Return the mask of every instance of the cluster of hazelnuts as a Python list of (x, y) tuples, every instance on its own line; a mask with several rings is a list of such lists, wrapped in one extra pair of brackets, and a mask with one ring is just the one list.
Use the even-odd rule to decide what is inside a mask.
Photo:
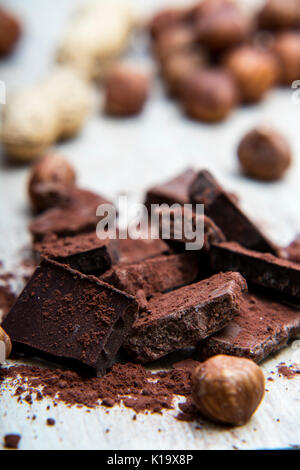
[(238, 103), (251, 103), (260, 101), (275, 84), (290, 85), (295, 80), (300, 78), (300, 0), (267, 0), (260, 11), (251, 14), (242, 10), (240, 4), (232, 0), (204, 0), (193, 7), (182, 9), (166, 9), (155, 15), (149, 26), (152, 39), (154, 54), (158, 62), (161, 74), (166, 83), (169, 94), (179, 99), (186, 113), (193, 118), (207, 122), (215, 122), (223, 120)]

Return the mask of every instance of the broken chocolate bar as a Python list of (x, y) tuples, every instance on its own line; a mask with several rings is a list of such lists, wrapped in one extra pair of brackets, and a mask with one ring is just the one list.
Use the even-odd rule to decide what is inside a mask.
[(42, 255), (55, 260), (63, 264), (67, 264), (74, 269), (86, 274), (93, 273), (99, 275), (110, 269), (113, 264), (117, 263), (119, 259), (118, 244), (117, 240), (112, 240), (108, 238), (102, 240), (98, 238), (95, 231), (76, 235), (72, 237), (59, 237), (55, 234), (50, 234), (45, 236), (42, 242), (37, 242), (34, 246), (35, 250)]
[(300, 309), (298, 308), (276, 302), (271, 297), (261, 293), (250, 292), (244, 294), (241, 299), (239, 315), (232, 320), (224, 329), (203, 341), (197, 347), (199, 358), (204, 360), (211, 356), (218, 354), (225, 354), (249, 358), (258, 363), (265, 359), (269, 355), (285, 347), (289, 340), (293, 338), (300, 333)]
[(136, 317), (138, 306), (136, 301), (133, 297), (106, 284), (93, 276), (87, 276), (66, 266), (49, 259), (43, 259), (6, 318), (3, 326), (11, 338), (14, 350), (34, 353), (73, 366), (86, 368), (94, 373), (101, 375), (112, 365), (116, 354), (123, 342)]
[(151, 209), (151, 204), (161, 204), (165, 203), (171, 205), (175, 203), (184, 204), (189, 203), (189, 198), (188, 191), (189, 187), (196, 175), (196, 172), (192, 169), (188, 169), (183, 172), (174, 178), (164, 183), (155, 186), (151, 188), (147, 191), (145, 204), (149, 212)]
[(135, 295), (140, 291), (144, 292), (145, 297), (149, 297), (154, 294), (168, 291), (196, 281), (199, 271), (199, 260), (193, 253), (186, 253), (178, 255), (173, 255), (156, 257), (139, 263), (121, 266), (117, 266), (102, 275), (101, 279), (111, 285), (130, 294)]
[(165, 294), (155, 294), (148, 303), (148, 312), (136, 320), (128, 338), (125, 343), (125, 347), (129, 354), (138, 361), (144, 363), (152, 361), (182, 348), (195, 345), (200, 340), (223, 328), (238, 312), (239, 296), (247, 287), (246, 282), (240, 274), (227, 272), (215, 275), (208, 279), (181, 288)]
[(269, 288), (296, 299), (300, 299), (300, 265), (296, 263), (280, 258), (268, 253), (262, 253), (255, 251), (246, 249), (237, 243), (233, 242), (225, 242), (216, 245), (212, 245), (210, 254), (212, 266), (216, 271), (225, 270), (238, 271), (249, 281), (262, 286)]
[(102, 204), (111, 204), (101, 196), (90, 191), (76, 188), (70, 191), (70, 198), (64, 205), (49, 209), (36, 217), (29, 227), (35, 241), (41, 241), (48, 233), (54, 233), (60, 236), (67, 236), (92, 231), (101, 219), (96, 213), (97, 207)]
[(141, 238), (135, 240), (130, 238), (126, 239), (119, 239), (119, 245), (120, 259), (119, 264), (130, 264), (139, 262), (144, 260), (150, 258), (161, 255), (167, 254), (171, 251), (167, 244), (163, 241), (159, 239)]
[(223, 232), (227, 240), (235, 241), (246, 247), (254, 250), (276, 254), (278, 249), (271, 243), (249, 219), (242, 211), (235, 202), (234, 198), (223, 189), (214, 178), (209, 171), (203, 170), (198, 173), (191, 185), (189, 190), (190, 198), (192, 203), (205, 205), (205, 214), (211, 218)]
[[(163, 208), (159, 208), (154, 212), (158, 215), (159, 231), (160, 237), (170, 245), (174, 251), (181, 252), (185, 250), (187, 244), (192, 244), (194, 250), (198, 250), (202, 249), (207, 252), (210, 248), (211, 243), (216, 243), (225, 241), (225, 237), (221, 231), (210, 218), (204, 215), (196, 213), (187, 207), (181, 206), (173, 209)], [(166, 229), (166, 234), (164, 233)], [(166, 235), (166, 240), (164, 237)]]

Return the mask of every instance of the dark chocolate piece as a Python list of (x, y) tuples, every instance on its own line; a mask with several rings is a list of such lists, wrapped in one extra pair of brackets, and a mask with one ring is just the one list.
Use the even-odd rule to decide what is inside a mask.
[(268, 356), (286, 346), (289, 340), (295, 337), (300, 333), (300, 309), (274, 301), (271, 297), (260, 293), (249, 292), (244, 294), (241, 299), (239, 315), (232, 320), (223, 330), (206, 339), (198, 345), (198, 352), (200, 360), (204, 360), (211, 356), (218, 354), (225, 354), (249, 358), (258, 363), (265, 359)]
[(286, 247), (281, 249), (280, 252), (281, 257), (297, 263), (300, 263), (300, 235), (299, 235)]
[(50, 234), (45, 236), (42, 242), (37, 242), (34, 246), (35, 250), (42, 255), (48, 257), (64, 264), (67, 264), (74, 269), (86, 274), (91, 273), (99, 275), (111, 268), (112, 265), (118, 262), (119, 258), (118, 244), (117, 240), (113, 240), (108, 238), (102, 240), (98, 238), (95, 231), (76, 235), (72, 237), (59, 237), (55, 234)]
[(241, 292), (247, 289), (246, 282), (240, 274), (227, 272), (215, 275), (208, 279), (181, 288), (165, 294), (158, 294), (152, 297), (148, 303), (148, 312), (135, 321), (131, 332), (125, 343), (126, 350), (138, 361), (144, 363), (152, 361), (182, 348), (195, 345), (199, 340), (203, 339), (224, 327), (238, 312), (239, 299)]
[(273, 289), (288, 296), (300, 299), (300, 265), (284, 259), (276, 257), (268, 253), (262, 253), (244, 248), (236, 242), (225, 242), (211, 246), (211, 260), (212, 266), (216, 271), (225, 270), (238, 271), (249, 281), (262, 286)]
[(3, 326), (13, 342), (14, 349), (18, 351), (30, 352), (39, 355), (44, 355), (56, 361), (79, 367), (87, 367), (92, 373), (102, 374), (111, 366), (119, 349), (128, 333), (136, 316), (138, 307), (137, 303), (133, 297), (106, 284), (93, 276), (87, 276), (66, 266), (49, 259), (44, 258), (4, 321)]
[(143, 292), (145, 297), (149, 297), (156, 293), (160, 293), (168, 291), (196, 281), (199, 271), (199, 260), (195, 254), (190, 253), (173, 255), (157, 257), (138, 263), (121, 266), (117, 266), (102, 275), (101, 279), (119, 289), (136, 296), (139, 291)]
[[(211, 243), (218, 243), (226, 240), (223, 233), (209, 217), (201, 214), (197, 214), (187, 207), (181, 206), (171, 210), (164, 208), (158, 209), (157, 212), (159, 219), (159, 236), (176, 251), (184, 251), (186, 243), (192, 243), (196, 246), (197, 238), (201, 241), (203, 240), (203, 245), (196, 250), (202, 249), (207, 252), (210, 248)], [(167, 234), (171, 239), (163, 239), (163, 226), (167, 227)], [(203, 230), (203, 234), (199, 233), (195, 234), (197, 230)]]
[(236, 203), (232, 196), (223, 189), (214, 178), (209, 171), (204, 170), (199, 172), (190, 187), (189, 192), (192, 203), (205, 204), (205, 214), (210, 217), (223, 232), (227, 240), (235, 241), (246, 247), (254, 250), (276, 254), (277, 250), (275, 246), (271, 243), (249, 219), (242, 211)]
[(149, 258), (162, 255), (168, 254), (170, 250), (169, 246), (163, 241), (159, 239), (142, 239), (142, 238), (134, 240), (130, 238), (125, 239), (119, 239), (119, 248), (120, 258), (119, 265), (137, 263)]
[(96, 210), (99, 205), (104, 204), (111, 204), (101, 196), (90, 191), (76, 188), (70, 191), (70, 199), (64, 205), (55, 208), (49, 209), (36, 217), (29, 227), (35, 241), (41, 241), (48, 233), (54, 233), (60, 236), (67, 236), (92, 231), (102, 218), (96, 215)]
[(145, 205), (150, 213), (151, 208), (151, 204), (161, 204), (165, 203), (171, 205), (175, 203), (184, 204), (189, 203), (189, 197), (188, 190), (190, 185), (196, 176), (196, 172), (192, 169), (188, 169), (183, 172), (174, 178), (164, 183), (155, 186), (151, 188), (147, 191)]

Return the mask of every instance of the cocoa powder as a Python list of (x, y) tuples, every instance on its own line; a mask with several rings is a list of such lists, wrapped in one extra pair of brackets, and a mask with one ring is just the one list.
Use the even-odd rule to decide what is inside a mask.
[(169, 371), (152, 372), (140, 365), (131, 363), (116, 363), (107, 374), (100, 378), (85, 376), (73, 371), (67, 370), (42, 368), (33, 366), (16, 366), (0, 369), (0, 384), (7, 381), (16, 387), (14, 394), (20, 403), (25, 399), (28, 405), (30, 395), (33, 400), (45, 398), (49, 398), (55, 402), (62, 402), (69, 406), (85, 407), (92, 408), (100, 405), (110, 407), (121, 403), (138, 413), (147, 411), (151, 413), (161, 413), (165, 409), (174, 409), (174, 396), (185, 397), (187, 405), (180, 404), (181, 412), (177, 419), (190, 421), (199, 415), (191, 404), (190, 368), (177, 366)]

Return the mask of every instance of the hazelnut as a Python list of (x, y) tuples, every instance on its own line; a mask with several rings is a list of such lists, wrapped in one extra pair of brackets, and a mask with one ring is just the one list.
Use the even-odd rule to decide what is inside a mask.
[(155, 40), (161, 34), (168, 29), (178, 25), (184, 20), (185, 10), (178, 8), (168, 8), (161, 11), (154, 15), (149, 24), (149, 30), (152, 36)]
[(299, 25), (300, 19), (300, 5), (299, 0), (267, 0), (258, 14), (258, 23), (260, 27), (268, 29), (275, 30), (286, 28), (290, 28)]
[(0, 364), (4, 362), (10, 356), (12, 348), (12, 344), (10, 339), (6, 332), (0, 326)]
[(166, 59), (175, 53), (187, 50), (193, 46), (195, 38), (194, 31), (191, 27), (182, 25), (180, 26), (174, 27), (167, 30), (160, 35), (155, 43), (154, 52), (160, 63), (163, 63)]
[(147, 98), (149, 90), (149, 80), (147, 75), (138, 68), (123, 64), (118, 64), (112, 68), (107, 77), (105, 86), (106, 102), (106, 111), (108, 114), (122, 116), (138, 114), (142, 109)]
[(216, 422), (237, 425), (242, 425), (246, 423), (259, 405), (264, 395), (265, 379), (262, 370), (252, 361), (248, 359), (223, 355), (218, 355), (210, 358), (197, 367), (192, 376), (192, 396), (197, 407), (204, 416)]
[(6, 55), (12, 52), (21, 34), (21, 27), (19, 22), (16, 17), (4, 9), (0, 8), (0, 56)]
[(290, 86), (294, 80), (300, 79), (300, 33), (287, 32), (279, 35), (275, 40), (273, 49), (276, 56), (278, 60), (280, 73), (280, 83)]
[(235, 82), (227, 72), (221, 69), (212, 69), (197, 70), (187, 77), (183, 83), (181, 97), (184, 108), (187, 114), (196, 119), (207, 122), (216, 122), (225, 119), (237, 103), (237, 91)]
[(67, 191), (69, 188), (74, 186), (76, 177), (74, 169), (63, 157), (58, 154), (48, 154), (34, 165), (30, 173), (28, 188), (30, 200), (32, 205), (35, 210), (41, 211), (58, 204), (61, 198), (66, 196)]
[(285, 137), (273, 129), (264, 128), (262, 127), (253, 130), (246, 134), (238, 146), (238, 157), (242, 168), (245, 173), (250, 176), (257, 179), (269, 181), (280, 179), (290, 165), (292, 160), (290, 147)]
[(245, 15), (235, 3), (222, 1), (224, 2), (217, 2), (214, 7), (212, 6), (208, 7), (198, 17), (196, 21), (196, 33), (198, 41), (203, 45), (207, 46), (211, 51), (220, 51), (238, 44), (242, 42), (248, 38), (253, 28), (251, 15)]
[(266, 51), (255, 47), (247, 46), (243, 46), (236, 49), (229, 54), (225, 60), (225, 65), (237, 81), (240, 89), (241, 97), (245, 102), (256, 102), (263, 98), (264, 94), (275, 84), (278, 76), (278, 68), (276, 60), (273, 55)]
[(184, 80), (196, 70), (200, 68), (204, 65), (206, 60), (203, 54), (199, 52), (193, 51), (182, 51), (182, 52), (171, 55), (164, 63), (162, 67), (162, 74), (167, 84), (169, 94), (175, 96), (180, 94), (182, 85), (184, 84)]

